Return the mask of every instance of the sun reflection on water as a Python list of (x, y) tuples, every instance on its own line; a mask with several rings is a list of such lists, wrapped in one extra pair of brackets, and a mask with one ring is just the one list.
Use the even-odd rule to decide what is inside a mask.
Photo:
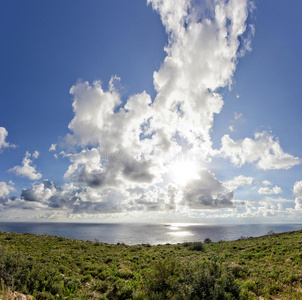
[(183, 223), (171, 223), (165, 225), (170, 232), (167, 232), (168, 235), (176, 237), (186, 237), (193, 236), (194, 234), (188, 230), (184, 230), (189, 226), (193, 224)]
[(177, 237), (192, 236), (194, 235), (189, 231), (174, 231), (172, 232), (168, 232), (167, 234)]

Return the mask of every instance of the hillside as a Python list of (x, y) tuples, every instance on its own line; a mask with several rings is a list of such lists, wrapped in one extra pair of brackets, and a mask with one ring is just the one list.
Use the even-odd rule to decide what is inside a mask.
[(4, 299), (10, 289), (32, 296), (37, 299), (292, 299), (302, 299), (302, 231), (278, 234), (270, 233), (265, 236), (257, 238), (244, 238), (230, 242), (221, 241), (213, 243), (209, 240), (205, 243), (198, 242), (173, 245), (142, 245), (128, 246), (123, 244), (113, 245), (96, 242), (82, 241), (43, 235), (21, 234), (0, 232), (0, 276), (2, 283), (1, 295)]

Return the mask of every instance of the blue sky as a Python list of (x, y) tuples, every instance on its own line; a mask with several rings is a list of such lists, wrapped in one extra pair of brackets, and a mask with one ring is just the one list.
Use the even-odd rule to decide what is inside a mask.
[(0, 66), (0, 221), (81, 221), (108, 222), (125, 221), (219, 223), (299, 222), (302, 208), (302, 160), (301, 85), (299, 81), (302, 74), (300, 51), (302, 45), (300, 12), (302, 4), (297, 1), (194, 1), (182, 0), (161, 2), (157, 0), (141, 1), (27, 1), (13, 1), (0, 2)]

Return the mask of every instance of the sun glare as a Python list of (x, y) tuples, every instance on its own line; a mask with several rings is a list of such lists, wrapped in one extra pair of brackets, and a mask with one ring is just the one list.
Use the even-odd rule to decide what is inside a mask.
[(185, 185), (190, 181), (199, 178), (197, 164), (191, 161), (176, 161), (175, 163), (171, 164), (170, 170), (170, 174), (173, 181), (178, 184), (181, 185)]

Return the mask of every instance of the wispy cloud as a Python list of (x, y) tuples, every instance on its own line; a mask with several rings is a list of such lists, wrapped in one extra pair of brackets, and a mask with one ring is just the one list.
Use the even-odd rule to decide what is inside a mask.
[(49, 151), (56, 151), (56, 148), (57, 144), (51, 144), (51, 147), (50, 145)]

